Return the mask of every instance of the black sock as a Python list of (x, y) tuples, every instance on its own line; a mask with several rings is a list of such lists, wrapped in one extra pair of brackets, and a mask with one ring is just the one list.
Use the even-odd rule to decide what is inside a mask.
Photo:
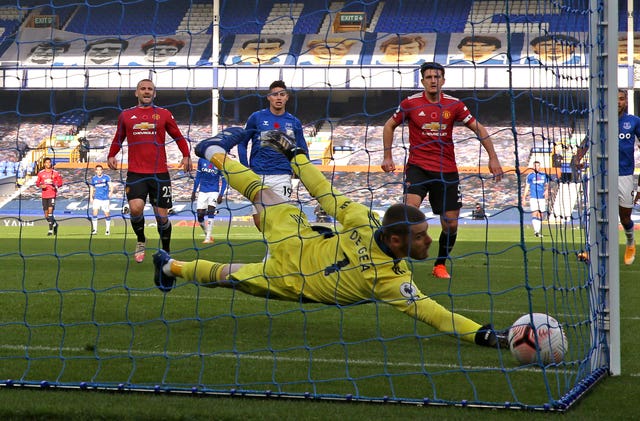
[(158, 224), (158, 230), (162, 244), (162, 248), (168, 253), (170, 253), (170, 243), (171, 239), (172, 227), (171, 223), (168, 219), (163, 225)]
[(133, 230), (137, 237), (137, 242), (145, 242), (146, 238), (144, 232), (145, 223), (144, 214), (139, 216), (131, 216), (131, 225)]

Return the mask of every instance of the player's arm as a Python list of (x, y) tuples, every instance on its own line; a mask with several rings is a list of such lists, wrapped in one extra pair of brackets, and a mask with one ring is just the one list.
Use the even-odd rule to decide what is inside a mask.
[(196, 196), (201, 180), (201, 176), (202, 172), (200, 170), (200, 162), (198, 163), (198, 167), (196, 170), (196, 175), (194, 179), (194, 183), (191, 195), (191, 200), (192, 202), (196, 200)]
[(383, 128), (383, 161), (380, 167), (386, 172), (392, 172), (396, 170), (395, 164), (393, 160), (392, 148), (394, 137), (394, 130), (400, 123), (392, 117), (388, 119)]
[(63, 179), (60, 173), (56, 171), (55, 184), (56, 188), (58, 188), (62, 187), (63, 183)]
[(219, 177), (221, 184), (217, 203), (219, 204), (222, 203), (222, 199), (225, 192), (226, 192), (227, 186), (227, 181), (225, 177), (220, 174), (219, 173)]
[(306, 155), (302, 154), (298, 154), (292, 160), (292, 167), (294, 172), (300, 179), (312, 196), (317, 199), (321, 206), (328, 214), (344, 224), (347, 216), (347, 210), (352, 213), (355, 207), (361, 207), (361, 212), (356, 213), (368, 218), (369, 209), (363, 205), (352, 201), (332, 186), (332, 185), (320, 171), (311, 163)]
[(89, 185), (89, 201), (90, 203), (93, 202), (95, 194), (95, 188), (93, 184)]
[(296, 125), (296, 129), (294, 131), (297, 146), (301, 149), (305, 150), (308, 155), (308, 145), (306, 139), (305, 139), (303, 130), (300, 121), (298, 120)]
[(238, 160), (245, 166), (249, 168), (248, 151), (248, 146), (251, 139), (256, 139), (260, 136), (260, 132), (257, 128), (255, 113), (249, 117), (244, 128), (246, 132), (250, 134), (250, 135), (243, 138), (237, 145)]
[(472, 119), (465, 125), (475, 133), (484, 149), (485, 149), (489, 157), (488, 167), (490, 171), (495, 177), (496, 181), (500, 181), (503, 176), (503, 171), (498, 157), (495, 151), (494, 145), (486, 127), (475, 119)]
[(121, 113), (118, 118), (117, 128), (109, 150), (107, 161), (109, 168), (113, 170), (117, 170), (117, 161), (115, 157), (121, 149), (124, 142), (126, 138), (126, 129), (124, 121), (123, 113)]
[[(386, 280), (376, 282), (375, 296), (377, 300), (387, 303), (408, 316), (431, 326), (444, 333), (459, 335), (462, 340), (473, 343), (475, 339), (476, 332), (483, 326), (461, 315), (452, 312), (437, 302), (422, 293), (411, 278), (411, 272), (406, 271), (410, 276), (400, 277), (394, 273), (387, 274), (379, 273), (378, 279), (385, 275)], [(383, 266), (377, 270), (386, 270), (391, 271), (392, 269)], [(402, 294), (411, 294), (412, 299), (408, 299)]]
[(527, 177), (524, 188), (523, 196), (524, 198), (528, 197), (529, 192), (530, 188), (529, 183), (529, 178)]

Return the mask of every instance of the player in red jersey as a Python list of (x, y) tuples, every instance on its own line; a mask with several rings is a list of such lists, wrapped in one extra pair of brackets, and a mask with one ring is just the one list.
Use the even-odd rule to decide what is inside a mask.
[(126, 193), (130, 211), (131, 225), (137, 237), (137, 243), (134, 255), (136, 262), (140, 263), (144, 260), (146, 245), (144, 211), (147, 195), (153, 208), (163, 249), (170, 252), (171, 224), (167, 214), (172, 205), (171, 183), (167, 163), (165, 139), (167, 133), (174, 139), (183, 156), (181, 165), (185, 172), (190, 172), (192, 167), (188, 142), (183, 136), (176, 123), (173, 116), (168, 110), (154, 105), (156, 91), (154, 83), (148, 79), (144, 79), (137, 83), (135, 94), (138, 101), (138, 106), (122, 111), (118, 119), (118, 126), (108, 156), (108, 166), (115, 171), (118, 167), (116, 156), (123, 146), (124, 140), (128, 139), (128, 167), (126, 183)]
[(63, 185), (63, 180), (59, 172), (53, 169), (51, 158), (47, 157), (43, 160), (44, 168), (37, 173), (36, 186), (42, 189), (42, 201), (44, 216), (49, 225), (48, 236), (57, 235), (58, 229), (58, 224), (54, 217), (53, 213), (55, 208), (55, 201), (58, 189)]
[(439, 238), (439, 248), (433, 271), (434, 276), (445, 279), (450, 279), (445, 263), (456, 241), (459, 215), (462, 204), (459, 188), (459, 177), (452, 135), (454, 124), (459, 121), (474, 132), (489, 156), (488, 168), (497, 181), (501, 180), (503, 171), (487, 129), (475, 119), (462, 101), (442, 92), (445, 71), (443, 66), (434, 62), (426, 62), (420, 66), (421, 81), (425, 91), (409, 96), (403, 100), (394, 114), (384, 125), (383, 132), (384, 157), (381, 167), (386, 172), (392, 172), (396, 169), (392, 154), (392, 147), (395, 128), (404, 122), (408, 123), (410, 148), (409, 156), (405, 170), (405, 194), (404, 199), (406, 204), (419, 208), (426, 195), (429, 194), (429, 201), (434, 213), (440, 216), (442, 231)]

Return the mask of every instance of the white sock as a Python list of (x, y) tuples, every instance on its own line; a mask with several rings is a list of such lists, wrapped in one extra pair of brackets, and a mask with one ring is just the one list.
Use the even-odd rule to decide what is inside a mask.
[(217, 153), (225, 153), (226, 155), (226, 151), (221, 147), (217, 145), (213, 145), (211, 146), (210, 146), (206, 149), (204, 154), (206, 159), (210, 161), (213, 155)]
[(211, 234), (213, 226), (213, 219), (211, 218), (207, 218), (206, 225), (205, 233), (207, 238), (211, 237)]
[(105, 222), (106, 226), (106, 231), (110, 231), (110, 226), (111, 222), (110, 220), (106, 220)]
[(173, 259), (169, 259), (169, 260), (162, 268), (163, 273), (168, 276), (174, 276), (171, 270), (171, 263), (175, 260)]
[(97, 231), (98, 219), (99, 218), (92, 218), (92, 227), (93, 231)]
[(534, 231), (535, 232), (540, 233), (542, 224), (542, 221), (538, 219), (534, 219), (532, 220), (532, 224)]

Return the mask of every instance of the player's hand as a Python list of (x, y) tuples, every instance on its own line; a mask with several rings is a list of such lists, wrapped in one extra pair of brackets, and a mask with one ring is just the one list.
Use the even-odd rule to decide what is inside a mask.
[(216, 204), (221, 204), (223, 200), (223, 199), (222, 195), (219, 195), (216, 201), (218, 203)]
[(192, 164), (191, 157), (189, 156), (183, 157), (181, 164), (182, 167), (185, 172), (191, 172), (192, 170)]
[(113, 170), (117, 170), (117, 161), (115, 157), (109, 157), (107, 161), (108, 167)]
[(392, 158), (384, 158), (381, 167), (385, 172), (392, 172), (396, 170), (396, 168), (394, 162)]
[[(638, 205), (640, 202), (640, 190), (636, 193), (634, 200), (634, 205)], [(640, 189), (640, 185), (639, 188)]]
[(190, 198), (192, 202), (196, 200), (196, 192), (192, 192), (191, 196)]
[(497, 157), (493, 158), (489, 158), (489, 169), (492, 174), (493, 174), (496, 181), (501, 181), (503, 177), (503, 171), (500, 163)]

